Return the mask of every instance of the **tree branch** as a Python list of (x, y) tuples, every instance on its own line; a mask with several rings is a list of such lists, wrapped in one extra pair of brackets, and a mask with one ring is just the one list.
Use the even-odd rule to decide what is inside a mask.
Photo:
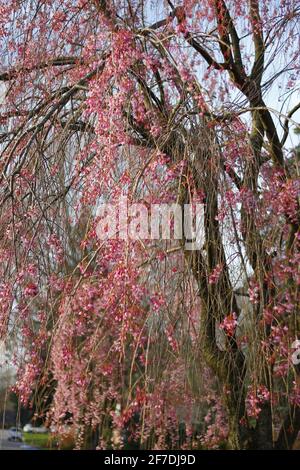
[(300, 108), (300, 101), (298, 104), (294, 106), (294, 107), (288, 114), (285, 120), (284, 127), (284, 133), (281, 142), (281, 146), (285, 146), (284, 145), (288, 137), (289, 131), (289, 122), (294, 113), (298, 111)]
[(36, 70), (40, 70), (48, 67), (57, 66), (62, 66), (84, 64), (84, 59), (77, 57), (57, 57), (59, 58), (50, 59), (46, 61), (42, 62), (31, 67), (27, 67), (23, 68), (22, 66), (14, 68), (0, 74), (0, 81), (9, 81), (15, 78), (22, 73), (28, 73), (32, 72)]
[(264, 55), (265, 49), (262, 29), (261, 24), (261, 19), (260, 17), (258, 0), (250, 0), (250, 15), (252, 26), (253, 37), (255, 52), (255, 58), (253, 66), (251, 73), (251, 79), (255, 80), (257, 84), (260, 84), (262, 79), (264, 62)]
[(278, 436), (277, 440), (275, 444), (275, 450), (291, 450), (300, 430), (300, 406), (293, 405), (291, 409), (287, 415), (283, 423)]

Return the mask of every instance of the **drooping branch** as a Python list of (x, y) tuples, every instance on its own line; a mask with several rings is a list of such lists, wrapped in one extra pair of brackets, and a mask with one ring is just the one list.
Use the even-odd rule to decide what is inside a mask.
[(283, 128), (284, 130), (284, 132), (281, 141), (281, 146), (283, 147), (285, 144), (289, 134), (289, 123), (292, 117), (300, 108), (300, 102), (294, 106), (289, 112), (286, 117)]
[(299, 433), (300, 429), (300, 407), (296, 405), (293, 405), (287, 414), (281, 427), (277, 440), (275, 444), (275, 449), (280, 450), (291, 450)]
[(51, 67), (60, 67), (70, 65), (84, 65), (84, 59), (81, 57), (71, 57), (65, 56), (67, 57), (59, 57), (40, 62), (29, 67), (20, 65), (20, 66), (12, 68), (0, 74), (0, 81), (6, 82), (12, 80), (22, 74), (28, 74), (34, 71), (40, 70)]

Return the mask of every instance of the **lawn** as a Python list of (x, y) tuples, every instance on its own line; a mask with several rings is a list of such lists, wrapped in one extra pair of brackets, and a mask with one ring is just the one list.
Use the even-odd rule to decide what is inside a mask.
[(24, 432), (23, 435), (23, 439), (26, 444), (44, 449), (48, 449), (54, 446), (50, 444), (53, 442), (53, 439), (49, 433), (39, 433), (41, 434), (36, 433), (32, 433)]
[(41, 449), (50, 450), (55, 450), (59, 448), (61, 450), (69, 450), (73, 449), (74, 445), (74, 441), (71, 436), (67, 436), (61, 439), (59, 445), (57, 436), (55, 436), (49, 433), (33, 433), (23, 432), (23, 441), (27, 444)]

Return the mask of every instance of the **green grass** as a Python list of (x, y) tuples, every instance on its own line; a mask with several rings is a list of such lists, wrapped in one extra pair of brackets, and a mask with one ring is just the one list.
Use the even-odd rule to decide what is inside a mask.
[(74, 439), (67, 437), (61, 440), (59, 445), (57, 438), (49, 433), (29, 433), (23, 432), (23, 441), (27, 444), (41, 449), (52, 450), (58, 449), (65, 450), (70, 450), (74, 448)]
[(24, 432), (23, 435), (23, 441), (27, 444), (32, 446), (41, 448), (45, 449), (51, 447), (51, 442), (52, 440), (49, 433), (40, 433), (42, 434), (28, 433)]

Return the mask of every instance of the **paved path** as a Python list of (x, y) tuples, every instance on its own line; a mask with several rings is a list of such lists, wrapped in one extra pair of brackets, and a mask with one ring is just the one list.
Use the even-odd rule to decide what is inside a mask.
[(10, 431), (1, 429), (0, 432), (0, 450), (36, 450), (36, 449), (24, 443), (25, 442), (20, 442), (8, 441), (9, 432)]

